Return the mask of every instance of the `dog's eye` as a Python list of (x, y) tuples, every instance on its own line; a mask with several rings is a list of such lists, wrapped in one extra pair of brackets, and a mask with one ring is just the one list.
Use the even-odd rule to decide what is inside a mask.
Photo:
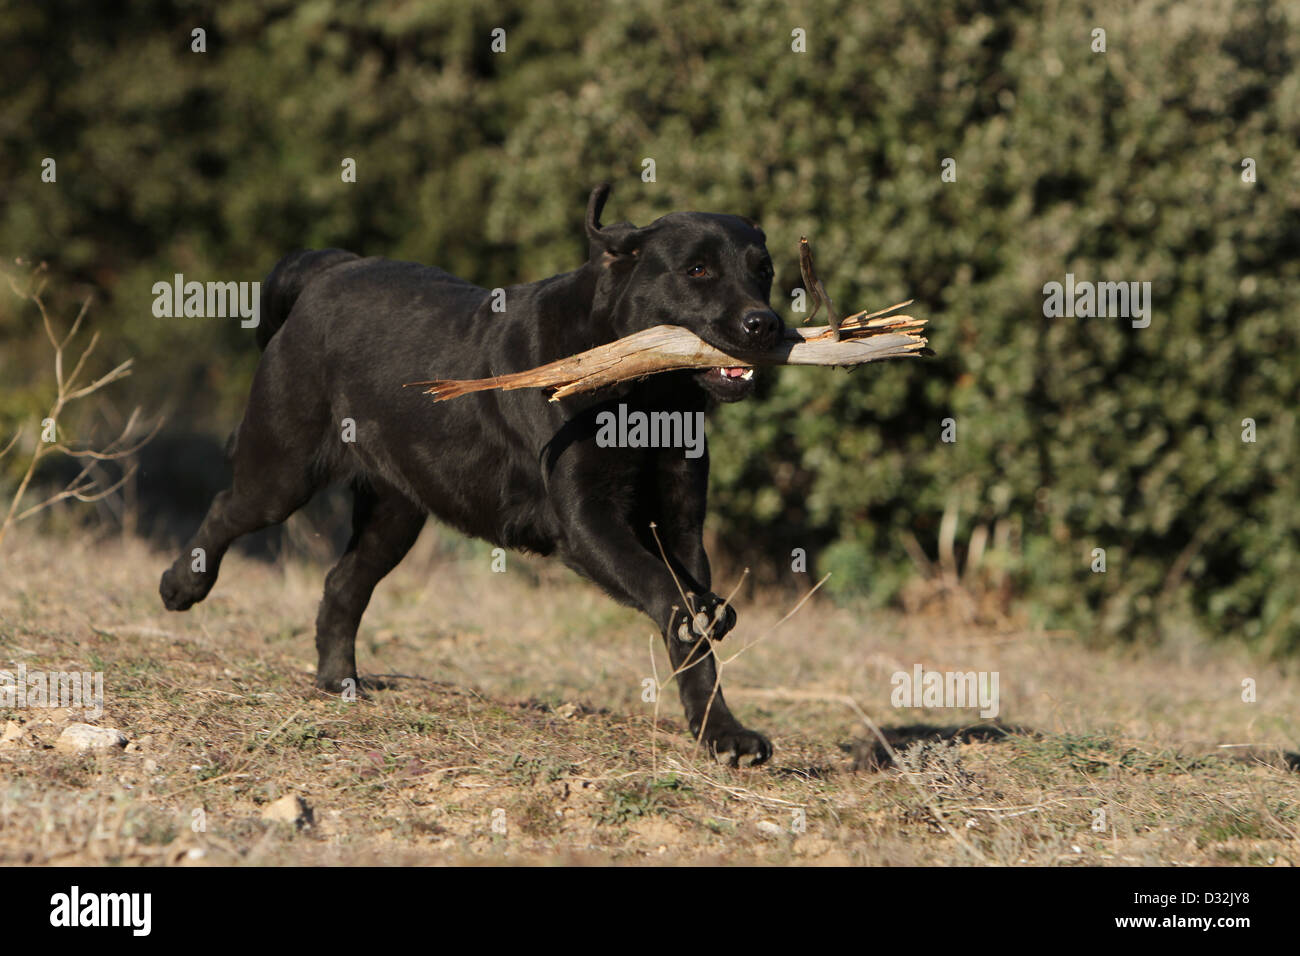
[(687, 270), (687, 275), (692, 278), (700, 278), (707, 277), (709, 273), (707, 266), (701, 263), (696, 263)]

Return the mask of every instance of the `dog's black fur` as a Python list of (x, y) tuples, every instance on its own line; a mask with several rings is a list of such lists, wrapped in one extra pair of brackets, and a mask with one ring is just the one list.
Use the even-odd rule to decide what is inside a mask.
[[(697, 412), (711, 397), (727, 402), (744, 397), (754, 384), (712, 371), (665, 373), (582, 398), (550, 403), (544, 390), (486, 391), (440, 403), (402, 383), (435, 379), (472, 379), (528, 369), (660, 324), (681, 325), (725, 351), (772, 348), (785, 331), (769, 304), (772, 269), (763, 233), (752, 220), (730, 215), (673, 212), (640, 229), (629, 223), (598, 224), (609, 186), (592, 192), (586, 214), (590, 259), (575, 271), (506, 289), (506, 312), (493, 312), (490, 292), (435, 268), (332, 250), (295, 252), (278, 263), (264, 284), (258, 343), (264, 349), (243, 420), (231, 440), (232, 486), (216, 496), (198, 532), (162, 577), (160, 592), (168, 609), (185, 610), (205, 597), (215, 582), (222, 556), (236, 537), (286, 519), (327, 482), (346, 479), (354, 489), (353, 537), (328, 577), (317, 620), (318, 686), (335, 692), (356, 679), (355, 633), (373, 589), (413, 545), (428, 513), (469, 534), (507, 548), (557, 555), (616, 599), (645, 611), (662, 631), (674, 669), (692, 665), (677, 677), (691, 732), (733, 763), (762, 763), (772, 754), (768, 739), (741, 726), (715, 688), (716, 671), (701, 611), (718, 639), (735, 625), (735, 612), (714, 593), (703, 543), (708, 457), (687, 458), (681, 448), (601, 448), (595, 442), (597, 412), (626, 401), (629, 410)], [(194, 548), (205, 549), (206, 571), (191, 570)], [(671, 565), (666, 567), (649, 527), (654, 521)], [(355, 421), (355, 442), (342, 441), (344, 418)], [(685, 610), (674, 572), (695, 607)]]

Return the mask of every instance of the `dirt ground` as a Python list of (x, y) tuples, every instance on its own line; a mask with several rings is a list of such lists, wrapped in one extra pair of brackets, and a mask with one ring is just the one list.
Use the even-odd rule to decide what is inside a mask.
[[(941, 617), (840, 608), (819, 595), (773, 631), (794, 601), (765, 601), (748, 587), (736, 597), (741, 623), (720, 647), (724, 657), (755, 643), (723, 667), (727, 699), (744, 722), (770, 735), (777, 753), (763, 769), (730, 769), (704, 757), (686, 734), (660, 641), (643, 616), (614, 603), (556, 563), (509, 556), (505, 573), (494, 573), (487, 550), (429, 530), (405, 563), (379, 586), (357, 645), (361, 671), (385, 687), (352, 703), (314, 690), (313, 623), (325, 568), (305, 561), (261, 562), (231, 554), (211, 597), (186, 614), (167, 614), (157, 598), (157, 578), (170, 559), (131, 539), (49, 538), (22, 529), (8, 540), (0, 568), (0, 671), (103, 673), (104, 712), (0, 704), (0, 864), (370, 864), (557, 863), (770, 864), (1291, 865), (1300, 859), (1300, 774), (1294, 770), (1300, 734), (1300, 679), (1237, 649), (1185, 641), (1150, 649), (1090, 649), (1072, 634), (955, 624)], [(895, 708), (891, 674), (925, 670), (998, 672), (1001, 713), (991, 722), (972, 708)], [(78, 752), (63, 735), (72, 722), (116, 729), (126, 742)], [(882, 727), (898, 765), (872, 733)]]

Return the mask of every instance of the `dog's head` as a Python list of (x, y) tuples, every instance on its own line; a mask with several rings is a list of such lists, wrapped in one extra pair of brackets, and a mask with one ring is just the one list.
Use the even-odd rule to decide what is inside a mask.
[[(754, 221), (740, 216), (689, 212), (669, 214), (640, 229), (627, 222), (600, 226), (600, 216), (611, 187), (606, 183), (593, 190), (587, 207), (586, 226), (591, 246), (591, 262), (599, 272), (594, 308), (607, 316), (618, 338), (662, 324), (683, 326), (712, 346), (732, 353), (772, 348), (780, 342), (785, 326), (769, 306), (773, 269), (762, 231)], [(735, 401), (748, 395), (754, 387), (754, 369), (716, 368), (695, 373), (695, 381), (721, 401)]]

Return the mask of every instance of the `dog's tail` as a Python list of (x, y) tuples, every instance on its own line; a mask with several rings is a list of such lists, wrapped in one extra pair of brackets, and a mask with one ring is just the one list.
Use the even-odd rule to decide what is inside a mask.
[(287, 255), (277, 263), (263, 284), (261, 291), (260, 320), (256, 332), (256, 340), (260, 349), (264, 351), (272, 338), (287, 320), (295, 302), (308, 284), (326, 271), (342, 263), (360, 258), (357, 254), (337, 249), (301, 250)]

